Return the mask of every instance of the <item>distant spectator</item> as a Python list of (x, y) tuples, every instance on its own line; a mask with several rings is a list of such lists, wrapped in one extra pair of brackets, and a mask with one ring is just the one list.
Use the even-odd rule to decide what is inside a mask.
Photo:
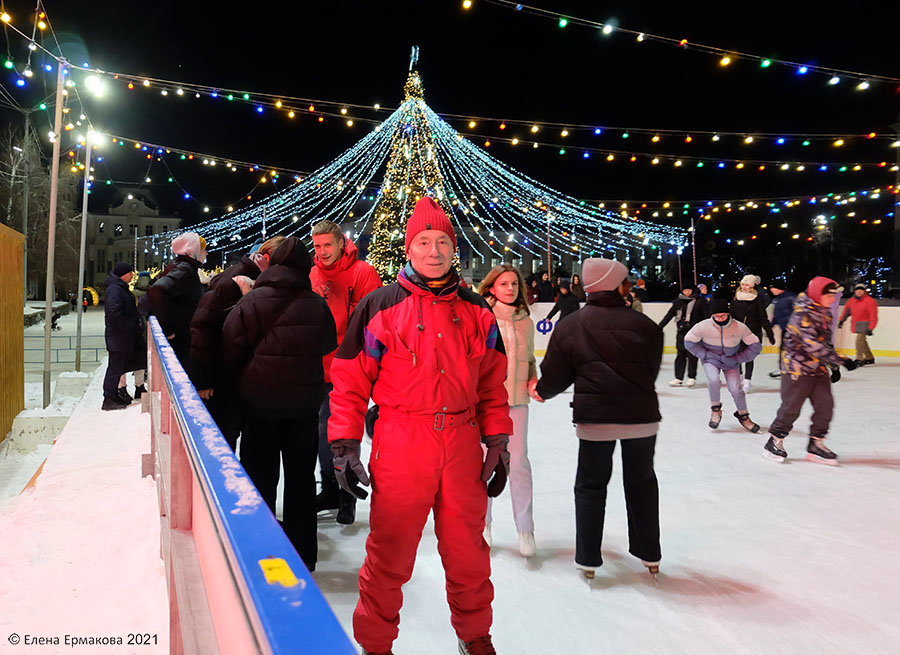
[(580, 301), (578, 302), (584, 302), (586, 299), (586, 294), (579, 275), (575, 273), (572, 277), (570, 288), (571, 293)]
[(632, 291), (637, 299), (642, 303), (647, 302), (649, 298), (648, 293), (646, 289), (646, 284), (644, 280), (639, 277), (634, 284)]
[(130, 404), (132, 398), (122, 396), (119, 384), (121, 376), (126, 372), (140, 354), (136, 347), (140, 339), (140, 317), (137, 310), (135, 299), (128, 286), (133, 276), (133, 267), (127, 262), (118, 262), (105, 281), (107, 287), (104, 306), (105, 318), (105, 340), (109, 358), (103, 385), (103, 397), (102, 409), (107, 411), (121, 409)]
[[(737, 320), (745, 324), (761, 343), (764, 330), (771, 345), (775, 345), (774, 333), (765, 310), (767, 302), (768, 294), (763, 298), (755, 287), (760, 282), (757, 276), (748, 274), (743, 277), (731, 303), (731, 315)], [(754, 365), (753, 361), (748, 361), (744, 367), (742, 387), (745, 393), (750, 391)]]
[(553, 302), (555, 295), (553, 284), (550, 280), (549, 272), (548, 274), (545, 270), (541, 275), (541, 277), (538, 288), (538, 302)]
[(697, 289), (690, 284), (683, 284), (681, 292), (659, 324), (659, 328), (663, 328), (674, 318), (676, 322), (676, 345), (675, 378), (669, 382), (669, 386), (682, 386), (686, 367), (688, 376), (687, 387), (695, 387), (698, 365), (698, 359), (688, 351), (684, 344), (684, 338), (688, 331), (695, 325), (706, 318), (706, 308), (707, 304), (696, 296)]
[(867, 337), (872, 335), (878, 320), (878, 307), (876, 301), (871, 297), (865, 284), (854, 285), (854, 295), (847, 301), (838, 325), (839, 329), (849, 316), (851, 320), (851, 332), (856, 334), (856, 363), (861, 366), (875, 364), (874, 356), (867, 343)]

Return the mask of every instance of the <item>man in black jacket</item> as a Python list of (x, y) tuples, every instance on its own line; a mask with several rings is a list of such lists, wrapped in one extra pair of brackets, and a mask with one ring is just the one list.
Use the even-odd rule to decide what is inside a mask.
[(177, 357), (186, 371), (190, 373), (189, 359), (191, 334), (190, 329), (191, 320), (203, 292), (203, 288), (197, 271), (206, 259), (206, 241), (195, 232), (186, 232), (175, 238), (171, 245), (172, 251), (176, 256), (149, 289), (146, 297), (150, 307), (150, 313), (156, 316)]
[(231, 310), (250, 287), (243, 280), (256, 280), (262, 271), (267, 270), (272, 253), (284, 241), (284, 237), (278, 236), (269, 239), (252, 252), (210, 280), (207, 291), (202, 296), (191, 321), (190, 359), (191, 363), (191, 379), (227, 442), (234, 451), (240, 431), (240, 405), (237, 390), (237, 381), (226, 369), (223, 358), (222, 331), (225, 321)]
[(553, 307), (546, 318), (549, 322), (558, 312), (560, 315), (560, 321), (579, 310), (580, 304), (579, 300), (571, 291), (571, 286), (568, 279), (564, 279), (560, 281), (559, 290), (559, 295)]
[(105, 320), (105, 339), (109, 358), (103, 385), (104, 399), (102, 405), (103, 410), (113, 410), (125, 408), (131, 402), (120, 396), (119, 385), (120, 377), (129, 369), (129, 363), (135, 360), (135, 351), (140, 339), (141, 324), (134, 297), (128, 286), (133, 276), (133, 267), (127, 262), (118, 262), (107, 278), (104, 304)]
[(681, 292), (659, 324), (659, 328), (663, 328), (674, 318), (676, 322), (676, 345), (675, 378), (669, 382), (670, 386), (682, 386), (686, 367), (688, 378), (687, 387), (695, 387), (698, 365), (698, 361), (696, 357), (689, 353), (684, 344), (684, 337), (691, 328), (701, 321), (709, 317), (708, 310), (708, 302), (699, 295), (697, 290), (693, 285), (684, 284)]
[(658, 486), (653, 466), (656, 437), (660, 416), (655, 384), (662, 357), (662, 331), (651, 319), (627, 307), (624, 298), (631, 288), (625, 266), (614, 260), (591, 258), (583, 263), (583, 279), (588, 298), (586, 305), (554, 330), (541, 368), (542, 376), (536, 388), (537, 399), (548, 399), (562, 392), (574, 382), (573, 419), (580, 442), (575, 488), (576, 524), (576, 567), (589, 579), (593, 577), (595, 568), (602, 564), (601, 547), (607, 489), (612, 470), (612, 458), (617, 440), (621, 440), (624, 486), (629, 532), (629, 550), (655, 575), (660, 559)]
[(325, 301), (312, 291), (309, 276), (312, 260), (301, 242), (295, 237), (288, 237), (272, 254), (268, 269), (259, 275), (253, 290), (240, 300), (225, 320), (223, 338), (225, 362), (237, 377), (243, 415), (240, 461), (274, 514), (281, 458), (285, 464), (283, 528), (311, 572), (315, 569), (317, 554), (315, 497), (316, 493), (315, 467), (318, 453), (318, 412), (323, 397), (324, 381), (322, 358), (337, 347), (335, 323)]

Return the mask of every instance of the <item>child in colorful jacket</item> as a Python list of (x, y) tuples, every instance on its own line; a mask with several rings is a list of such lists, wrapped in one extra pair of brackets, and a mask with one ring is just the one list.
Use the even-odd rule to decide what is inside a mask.
[(715, 298), (710, 304), (711, 317), (700, 322), (690, 329), (683, 339), (686, 349), (700, 360), (706, 375), (711, 407), (710, 428), (717, 429), (722, 419), (722, 405), (720, 401), (720, 373), (724, 373), (726, 383), (738, 410), (733, 414), (745, 429), (756, 434), (761, 427), (750, 419), (744, 390), (741, 385), (740, 365), (751, 361), (761, 353), (762, 346), (758, 337), (743, 323), (731, 317), (729, 300)]
[(838, 284), (834, 280), (819, 276), (810, 281), (806, 291), (798, 296), (784, 336), (785, 345), (782, 355), (781, 402), (777, 415), (770, 427), (771, 435), (764, 448), (764, 456), (782, 463), (787, 456), (783, 443), (800, 413), (802, 406), (808, 397), (814, 407), (807, 450), (807, 460), (832, 465), (837, 465), (837, 455), (823, 444), (833, 415), (834, 402), (831, 389), (831, 372), (829, 365), (842, 365), (852, 372), (858, 365), (852, 359), (840, 357), (832, 345), (832, 320), (829, 308), (837, 300)]

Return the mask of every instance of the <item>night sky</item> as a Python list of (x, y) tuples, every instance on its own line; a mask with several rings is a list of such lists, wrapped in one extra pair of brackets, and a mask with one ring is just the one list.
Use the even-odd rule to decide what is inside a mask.
[[(490, 154), (574, 197), (596, 200), (708, 200), (816, 195), (893, 184), (897, 152), (883, 140), (851, 142), (839, 149), (826, 140), (802, 148), (799, 138), (780, 146), (725, 137), (715, 144), (706, 136), (689, 145), (682, 140), (693, 131), (801, 133), (890, 133), (900, 111), (898, 83), (875, 83), (863, 93), (846, 77), (835, 87), (819, 72), (802, 76), (775, 63), (767, 69), (739, 57), (725, 69), (714, 55), (647, 41), (638, 44), (634, 36), (573, 25), (560, 29), (555, 21), (476, 0), (467, 12), (460, 0), (242, 4), (232, 11), (222, 2), (127, 3), (97, 0), (87, 3), (49, 2), (47, 8), (68, 59), (107, 70), (199, 84), (357, 104), (395, 106), (400, 103), (412, 45), (421, 46), (420, 63), (428, 103), (437, 113), (613, 127), (679, 130), (653, 146), (646, 134), (623, 139), (617, 129), (559, 137), (559, 129), (542, 128), (541, 141), (563, 144), (568, 155), (558, 156), (558, 147), (533, 150), (494, 142)], [(900, 76), (896, 31), (900, 18), (900, 2), (853, 2), (836, 9), (823, 2), (684, 3), (664, 2), (545, 2), (536, 5), (566, 15), (606, 22), (614, 18), (621, 27), (781, 59), (866, 73)], [(159, 89), (130, 91), (114, 84), (103, 101), (88, 101), (87, 113), (100, 131), (228, 158), (312, 171), (339, 155), (372, 127), (359, 123), (349, 129), (338, 119), (288, 118), (271, 110), (258, 115), (249, 104), (159, 95)], [(651, 166), (645, 157), (632, 164), (624, 156), (611, 163), (598, 153), (584, 160), (578, 146), (713, 157), (835, 162), (888, 161), (886, 168), (855, 173), (821, 172), (742, 171)], [(172, 171), (197, 200), (215, 206), (230, 204), (250, 190), (258, 176), (180, 162)], [(857, 206), (857, 220), (838, 216), (873, 254), (890, 241), (890, 199)], [(746, 237), (766, 219), (765, 212), (717, 217), (700, 228), (699, 238), (725, 253), (725, 236)], [(147, 164), (132, 152), (107, 156), (97, 178), (139, 183)], [(185, 201), (170, 185), (149, 186), (165, 210), (178, 212), (189, 221), (201, 216), (199, 203)], [(474, 133), (488, 137), (527, 135), (520, 127), (499, 132), (496, 123), (480, 122)], [(797, 209), (785, 215), (806, 236), (815, 209)], [(14, 0), (4, 3), (20, 27), (34, 5)], [(882, 226), (859, 226), (860, 210), (884, 217)], [(109, 188), (96, 190), (91, 203), (109, 202)], [(28, 94), (4, 80), (4, 86), (24, 103)], [(11, 36), (12, 52), (24, 57), (22, 39)], [(467, 120), (450, 120), (465, 134)], [(735, 256), (753, 258), (753, 249)], [(162, 170), (150, 174), (162, 181)]]

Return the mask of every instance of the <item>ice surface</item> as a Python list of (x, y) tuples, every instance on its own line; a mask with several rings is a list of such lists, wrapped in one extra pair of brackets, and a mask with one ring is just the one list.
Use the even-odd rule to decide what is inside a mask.
[[(629, 553), (618, 450), (608, 501), (602, 566), (591, 588), (574, 572), (574, 481), (577, 447), (567, 393), (543, 405), (531, 404), (529, 451), (534, 474), (537, 556), (527, 561), (518, 554), (516, 533), (507, 491), (494, 505), (492, 566), (495, 591), (493, 636), (498, 652), (544, 654), (669, 653), (897, 653), (900, 642), (900, 595), (897, 591), (900, 532), (900, 432), (897, 428), (896, 386), (900, 381), (900, 360), (880, 359), (877, 365), (849, 373), (835, 386), (836, 412), (829, 444), (842, 458), (836, 469), (803, 460), (810, 412), (808, 404), (786, 444), (791, 460), (781, 466), (761, 457), (766, 432), (753, 435), (738, 426), (729, 394), (723, 389), (725, 417), (718, 431), (708, 429), (708, 395), (702, 375), (695, 389), (668, 387), (674, 357), (666, 356), (658, 384), (663, 416), (655, 458), (661, 498), (662, 565), (658, 584)], [(432, 522), (428, 522), (413, 577), (406, 587), (396, 652), (435, 655), (454, 652), (455, 637), (451, 627)], [(344, 527), (331, 520), (319, 522), (319, 563), (314, 575), (348, 633), (352, 635), (352, 612), (357, 598), (356, 573), (363, 560), (369, 503), (360, 501), (355, 525)], [(760, 357), (748, 401), (751, 416), (766, 429), (778, 409), (778, 382), (765, 375), (776, 366), (774, 355)]]

